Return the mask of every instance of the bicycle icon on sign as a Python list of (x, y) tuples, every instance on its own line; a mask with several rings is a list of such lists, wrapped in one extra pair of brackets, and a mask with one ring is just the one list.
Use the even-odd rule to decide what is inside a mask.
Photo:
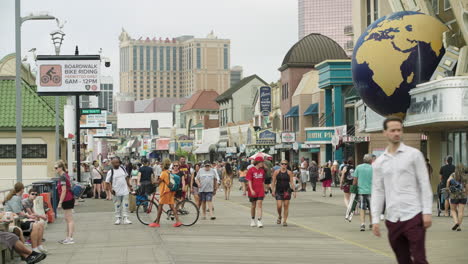
[(40, 77), (41, 85), (44, 86), (61, 86), (62, 79), (61, 77), (62, 73), (62, 69), (61, 65), (41, 65), (40, 68)]

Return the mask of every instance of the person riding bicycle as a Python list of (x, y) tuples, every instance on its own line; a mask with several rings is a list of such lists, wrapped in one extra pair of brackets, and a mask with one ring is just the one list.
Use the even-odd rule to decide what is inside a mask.
[(48, 75), (51, 80), (52, 78), (52, 74), (54, 74), (55, 76), (56, 72), (54, 71), (54, 67), (51, 67), (46, 73), (47, 77)]

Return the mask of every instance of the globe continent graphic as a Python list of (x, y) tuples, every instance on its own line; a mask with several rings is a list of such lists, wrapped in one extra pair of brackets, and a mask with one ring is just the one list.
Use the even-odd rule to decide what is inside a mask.
[(449, 29), (433, 17), (422, 13), (410, 11), (402, 11), (383, 17), (372, 23), (360, 37), (355, 46), (352, 61), (352, 67), (353, 79), (356, 89), (366, 105), (382, 116), (397, 115), (403, 118), (410, 104), (410, 98), (409, 91), (418, 84), (428, 81), (436, 68), (445, 51), (442, 42), (443, 37), (442, 33)]

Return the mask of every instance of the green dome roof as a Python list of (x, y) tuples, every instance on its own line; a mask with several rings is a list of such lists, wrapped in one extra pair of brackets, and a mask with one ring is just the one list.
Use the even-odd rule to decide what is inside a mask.
[(326, 36), (317, 33), (313, 33), (304, 37), (292, 46), (283, 59), (282, 65), (279, 69), (281, 72), (289, 67), (313, 67), (317, 64), (325, 60), (336, 59), (349, 59), (344, 50), (337, 42)]

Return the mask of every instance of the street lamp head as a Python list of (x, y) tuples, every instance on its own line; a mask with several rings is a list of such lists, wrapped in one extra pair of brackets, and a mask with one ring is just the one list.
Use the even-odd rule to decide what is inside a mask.
[(55, 47), (56, 55), (59, 55), (61, 46), (63, 42), (65, 34), (63, 31), (59, 30), (56, 30), (51, 33), (50, 34), (52, 38), (53, 43)]

